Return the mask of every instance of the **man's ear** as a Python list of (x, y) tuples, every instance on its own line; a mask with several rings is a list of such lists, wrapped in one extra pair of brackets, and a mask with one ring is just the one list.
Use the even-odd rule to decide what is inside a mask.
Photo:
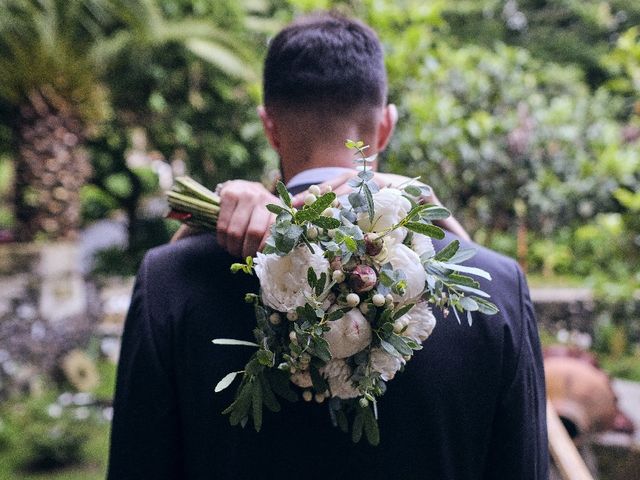
[(278, 153), (280, 153), (280, 141), (278, 133), (277, 127), (273, 120), (263, 105), (257, 106), (257, 112), (262, 122), (265, 134), (270, 144), (274, 150)]
[(384, 107), (382, 117), (378, 125), (377, 138), (377, 151), (382, 152), (388, 144), (394, 131), (398, 116), (397, 109), (394, 104), (389, 104)]

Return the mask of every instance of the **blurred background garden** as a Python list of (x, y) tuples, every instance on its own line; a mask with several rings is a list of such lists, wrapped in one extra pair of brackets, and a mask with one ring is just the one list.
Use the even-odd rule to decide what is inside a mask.
[[(111, 403), (122, 323), (135, 273), (145, 250), (168, 241), (178, 224), (166, 218), (164, 194), (174, 176), (186, 173), (209, 186), (234, 177), (274, 183), (278, 160), (266, 143), (255, 107), (260, 103), (260, 69), (269, 38), (298, 13), (331, 7), (364, 20), (378, 32), (386, 50), (391, 102), (397, 104), (401, 117), (393, 140), (382, 161), (382, 170), (423, 177), (479, 243), (516, 258), (528, 273), (545, 345), (560, 343), (574, 356), (587, 352), (611, 375), (630, 385), (640, 381), (640, 5), (637, 0), (477, 0), (473, 1), (350, 0), (0, 0), (0, 478), (104, 478)], [(601, 478), (631, 478), (622, 476), (600, 456)], [(631, 461), (618, 451), (620, 462)]]

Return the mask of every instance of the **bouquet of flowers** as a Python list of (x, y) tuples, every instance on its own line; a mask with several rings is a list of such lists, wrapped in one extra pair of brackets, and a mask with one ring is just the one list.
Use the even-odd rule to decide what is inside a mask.
[[(293, 207), (290, 194), (281, 182), (276, 186), (282, 204), (266, 206), (277, 216), (264, 251), (231, 269), (257, 275), (260, 285), (260, 295), (248, 294), (245, 299), (254, 305), (257, 322), (254, 332), (255, 342), (231, 339), (214, 339), (213, 344), (250, 346), (256, 349), (243, 370), (229, 373), (214, 388), (218, 392), (230, 386), (237, 377), (242, 377), (234, 401), (223, 413), (229, 415), (231, 424), (244, 426), (251, 420), (257, 432), (262, 426), (263, 406), (275, 413), (281, 409), (278, 397), (295, 402), (301, 389), (304, 401), (327, 402), (332, 422), (346, 432), (351, 431), (353, 441), (358, 442), (364, 436), (373, 446), (379, 443), (376, 399), (384, 394), (388, 383), (410, 360), (434, 329), (436, 321), (431, 309), (441, 308), (445, 317), (452, 311), (459, 322), (463, 312), (471, 325), (473, 312), (494, 315), (498, 310), (470, 274), (490, 279), (488, 272), (461, 264), (474, 255), (474, 250), (461, 248), (456, 240), (436, 253), (430, 238), (444, 239), (444, 232), (431, 221), (450, 216), (442, 206), (420, 203), (419, 199), (430, 192), (428, 187), (411, 182), (400, 188), (380, 188), (374, 181), (363, 142), (347, 141), (346, 146), (357, 151), (362, 169), (350, 182), (353, 192), (345, 198), (338, 198), (332, 191), (322, 193), (317, 185), (311, 187), (300, 210)], [(212, 225), (219, 203), (214, 193), (179, 179), (174, 197), (168, 197), (175, 216), (198, 226)]]

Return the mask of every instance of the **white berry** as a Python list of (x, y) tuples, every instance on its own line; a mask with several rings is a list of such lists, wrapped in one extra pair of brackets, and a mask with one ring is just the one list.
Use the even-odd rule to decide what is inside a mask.
[(317, 228), (314, 226), (312, 226), (307, 229), (307, 238), (311, 240), (315, 240), (318, 236), (319, 233)]
[(312, 392), (309, 390), (305, 390), (302, 394), (303, 399), (308, 402), (309, 402), (312, 400), (313, 396)]
[(281, 316), (277, 313), (272, 313), (269, 317), (270, 324), (277, 325), (281, 323)]
[(304, 197), (304, 204), (306, 205), (310, 205), (314, 203), (317, 199), (317, 198), (314, 194), (310, 193)]
[(289, 321), (296, 321), (298, 318), (297, 312), (292, 310), (292, 311), (287, 312), (286, 316)]
[(349, 307), (356, 307), (360, 302), (360, 297), (355, 293), (351, 293), (346, 296), (346, 301)]
[(297, 343), (297, 337), (295, 331), (291, 331), (289, 334), (289, 338), (291, 342), (296, 343)]
[(312, 194), (316, 196), (320, 196), (321, 195), (321, 191), (318, 185), (311, 185), (308, 190), (310, 194)]
[(346, 278), (344, 272), (340, 270), (335, 270), (332, 274), (332, 279), (337, 283), (342, 283), (345, 279)]
[(379, 307), (383, 306), (386, 302), (386, 301), (385, 297), (381, 294), (374, 294), (372, 298), (372, 301), (375, 306)]
[(314, 397), (316, 402), (318, 403), (322, 403), (325, 399), (325, 398), (324, 394), (320, 393), (316, 393)]

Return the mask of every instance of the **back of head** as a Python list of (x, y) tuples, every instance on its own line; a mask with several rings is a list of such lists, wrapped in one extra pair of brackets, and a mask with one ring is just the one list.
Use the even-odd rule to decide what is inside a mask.
[(351, 112), (376, 109), (386, 105), (387, 83), (382, 47), (375, 32), (362, 22), (329, 13), (323, 13), (300, 18), (283, 29), (271, 42), (265, 62), (264, 75), (264, 106), (273, 113), (290, 112), (304, 113), (311, 112), (321, 115), (344, 115)]

